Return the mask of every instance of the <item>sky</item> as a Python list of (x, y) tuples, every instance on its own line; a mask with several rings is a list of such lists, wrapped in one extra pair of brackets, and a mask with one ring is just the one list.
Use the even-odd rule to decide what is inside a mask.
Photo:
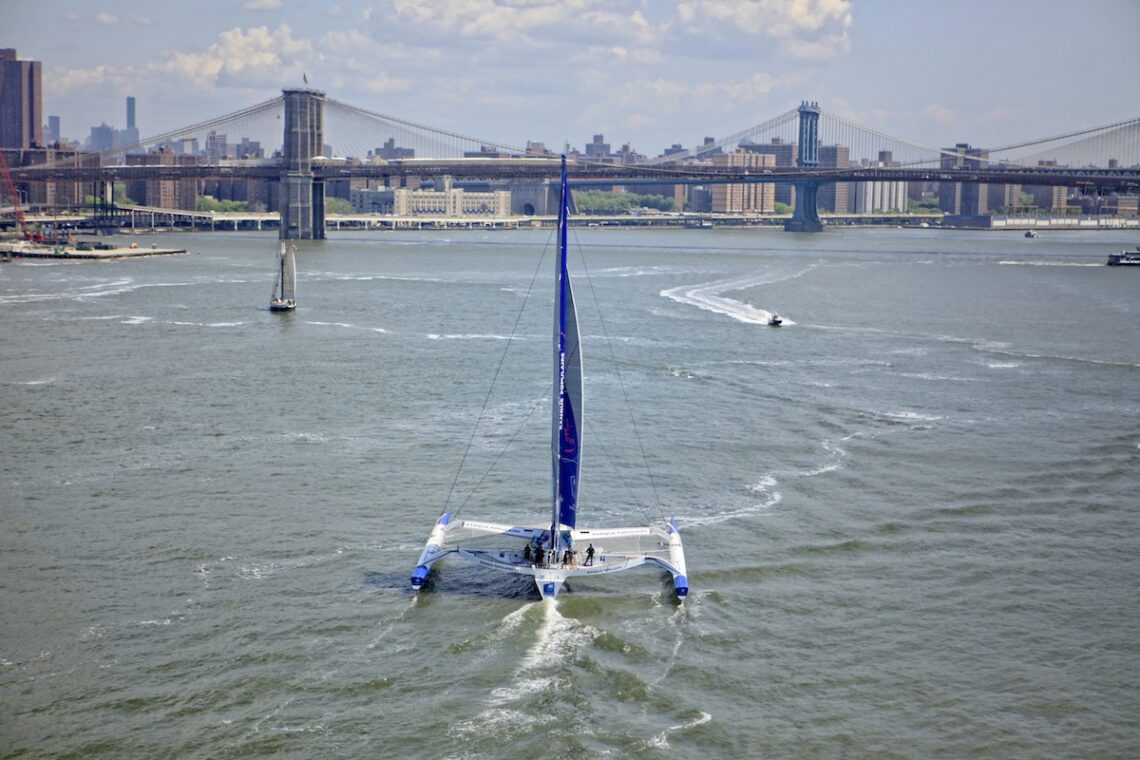
[(44, 114), (61, 116), (63, 136), (83, 141), (99, 123), (124, 128), (126, 96), (137, 98), (137, 124), (144, 139), (273, 99), (283, 88), (309, 86), (354, 106), (500, 144), (522, 146), (529, 140), (580, 148), (599, 132), (615, 147), (626, 143), (652, 157), (676, 142), (688, 146), (747, 130), (811, 99), (827, 112), (920, 144), (994, 146), (1095, 127), (1140, 116), (1140, 0), (663, 0), (385, 0), (335, 3), (312, 0), (35, 0), (0, 0), (0, 48), (16, 48), (20, 58), (42, 61)]

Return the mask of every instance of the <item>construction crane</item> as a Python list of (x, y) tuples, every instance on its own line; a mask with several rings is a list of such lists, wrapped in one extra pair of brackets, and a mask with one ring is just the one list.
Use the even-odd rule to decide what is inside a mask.
[(42, 241), (42, 233), (32, 233), (28, 228), (23, 210), (20, 204), (18, 192), (13, 180), (3, 151), (0, 149), (0, 172), (3, 176), (7, 192), (13, 206), (15, 219), (23, 238), (30, 241), (37, 240)]

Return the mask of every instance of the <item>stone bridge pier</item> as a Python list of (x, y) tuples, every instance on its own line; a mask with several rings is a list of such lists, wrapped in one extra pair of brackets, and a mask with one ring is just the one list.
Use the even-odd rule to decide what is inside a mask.
[[(785, 231), (812, 232), (821, 232), (824, 228), (818, 215), (817, 196), (820, 182), (815, 180), (802, 180), (794, 183), (796, 191), (796, 200), (792, 217), (785, 224)], [(804, 101), (799, 109), (799, 123), (797, 161), (798, 167), (819, 167), (818, 151), (819, 138), (818, 125), (820, 110), (816, 102), (809, 103)]]
[(323, 182), (315, 180), (312, 168), (312, 157), (321, 155), (323, 147), (323, 118), (324, 92), (308, 89), (284, 89), (284, 154), (279, 189), (279, 201), (281, 220), (279, 238), (284, 239), (325, 239), (324, 188)]

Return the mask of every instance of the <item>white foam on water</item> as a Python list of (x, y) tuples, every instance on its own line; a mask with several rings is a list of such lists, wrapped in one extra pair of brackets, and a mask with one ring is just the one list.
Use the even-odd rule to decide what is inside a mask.
[[(782, 276), (774, 276), (769, 273), (763, 273), (741, 278), (691, 285), (686, 285), (660, 291), (660, 295), (680, 303), (723, 315), (744, 323), (767, 325), (769, 320), (775, 313), (722, 295), (725, 293), (780, 282), (799, 277), (814, 269), (814, 265), (797, 272)], [(792, 325), (796, 323), (786, 318), (783, 321), (785, 325)]]
[[(825, 439), (819, 444), (826, 456), (826, 460), (817, 466), (805, 470), (791, 471), (778, 470), (762, 475), (758, 481), (747, 486), (747, 490), (762, 497), (761, 501), (714, 514), (695, 517), (684, 517), (685, 526), (701, 526), (714, 525), (741, 518), (748, 518), (768, 512), (783, 501), (782, 491), (778, 489), (780, 478), (792, 479), (809, 478), (826, 474), (840, 469), (847, 454), (846, 450), (836, 443)], [(853, 432), (842, 440), (848, 440), (862, 434)]]
[(367, 331), (387, 334), (389, 331), (383, 328), (362, 326), (349, 323), (335, 322), (309, 321), (304, 321), (305, 324), (317, 326), (326, 326), (337, 327)]
[(504, 636), (517, 628), (537, 610), (542, 617), (534, 641), (515, 669), (511, 682), (491, 691), (489, 705), (476, 716), (453, 726), (450, 732), (461, 735), (478, 732), (497, 736), (557, 723), (560, 719), (558, 715), (537, 713), (532, 710), (515, 709), (512, 704), (522, 699), (552, 689), (564, 688), (565, 684), (551, 675), (552, 670), (575, 656), (580, 649), (595, 639), (599, 632), (592, 627), (564, 617), (557, 611), (557, 600), (546, 599), (540, 602), (522, 607), (505, 616), (501, 622), (495, 637)]
[(371, 639), (364, 648), (366, 650), (372, 650), (384, 640), (397, 626), (403, 622), (406, 616), (416, 608), (417, 604), (416, 596), (412, 596), (409, 600), (407, 605), (393, 618), (388, 621)]
[(669, 734), (687, 730), (706, 723), (710, 722), (712, 718), (710, 714), (700, 710), (700, 715), (693, 719), (680, 724), (674, 725), (646, 740), (645, 745), (646, 748), (665, 749), (669, 748), (668, 737)]
[(1035, 260), (1031, 261), (1004, 260), (999, 262), (999, 265), (1008, 266), (1028, 266), (1051, 267), (1103, 267), (1104, 263), (1074, 262), (1048, 261)]
[(679, 274), (684, 273), (675, 267), (665, 266), (652, 266), (648, 267), (630, 266), (625, 266), (621, 267), (615, 267), (603, 268), (592, 272), (592, 276), (614, 276), (624, 278), (633, 277), (656, 276)]
[(778, 481), (772, 475), (764, 475), (758, 483), (747, 486), (749, 491), (762, 497), (759, 502), (747, 504), (738, 508), (702, 517), (684, 517), (684, 523), (685, 527), (714, 525), (741, 518), (746, 518), (767, 512), (782, 501), (782, 492), (776, 488)]
[(942, 415), (927, 414), (911, 411), (892, 411), (880, 412), (876, 411), (872, 413), (890, 420), (905, 422), (935, 422), (943, 419)]
[(132, 316), (124, 318), (121, 322), (123, 324), (134, 325), (143, 324), (152, 320), (152, 317), (146, 316)]
[(26, 386), (37, 386), (54, 384), (57, 379), (54, 375), (47, 378), (16, 382), (12, 384)]
[(164, 324), (170, 324), (178, 326), (187, 326), (212, 328), (219, 327), (229, 327), (240, 326), (246, 324), (244, 321), (234, 322), (201, 323), (197, 322), (172, 321), (168, 321)]
[[(498, 341), (505, 340), (512, 340), (511, 336), (492, 334), (427, 334), (428, 340), (494, 340)], [(514, 340), (523, 340), (515, 335)]]

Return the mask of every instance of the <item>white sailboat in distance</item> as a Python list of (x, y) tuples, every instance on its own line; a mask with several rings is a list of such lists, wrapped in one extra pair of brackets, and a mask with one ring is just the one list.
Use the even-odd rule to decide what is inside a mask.
[(270, 311), (292, 311), (296, 306), (296, 281), (295, 246), (282, 241), (277, 259), (277, 275), (269, 307)]
[(682, 541), (674, 518), (657, 525), (641, 527), (587, 528), (578, 527), (578, 488), (582, 427), (582, 365), (576, 312), (567, 265), (567, 221), (569, 202), (565, 155), (561, 167), (561, 197), (558, 225), (558, 253), (555, 264), (555, 303), (553, 333), (554, 390), (552, 397), (551, 453), (552, 457), (552, 505), (549, 523), (529, 526), (465, 519), (446, 511), (434, 525), (411, 576), (411, 587), (417, 591), (424, 589), (432, 565), (450, 554), (495, 570), (532, 577), (542, 598), (554, 598), (568, 578), (620, 572), (647, 564), (657, 566), (672, 575), (676, 597), (683, 599), (689, 591)]

